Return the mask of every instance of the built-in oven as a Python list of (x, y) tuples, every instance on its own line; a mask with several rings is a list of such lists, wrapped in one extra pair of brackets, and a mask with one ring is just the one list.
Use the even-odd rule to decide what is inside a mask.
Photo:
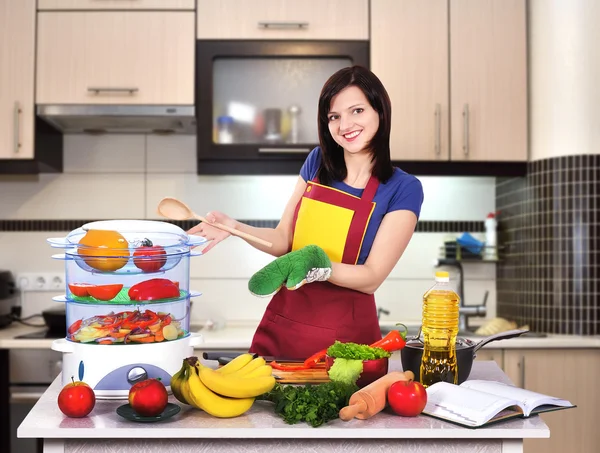
[[(8, 396), (9, 404), (10, 436), (10, 453), (42, 453), (42, 440), (17, 438), (17, 429), (39, 399), (56, 377), (60, 374), (62, 366), (62, 353), (48, 349), (12, 349), (8, 351), (9, 371), (9, 392)], [(36, 338), (48, 338), (47, 333), (42, 331), (37, 333), (29, 334)]]
[(369, 66), (369, 41), (286, 40), (198, 40), (196, 52), (196, 102), (198, 174), (297, 174), (308, 153), (318, 144), (317, 121), (318, 98), (323, 85), (330, 76), (341, 68), (353, 65)]

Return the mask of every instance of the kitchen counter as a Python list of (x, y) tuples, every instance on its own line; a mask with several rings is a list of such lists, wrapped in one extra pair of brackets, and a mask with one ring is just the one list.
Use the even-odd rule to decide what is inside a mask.
[[(555, 349), (562, 348), (600, 348), (600, 336), (585, 336), (549, 334), (545, 337), (519, 337), (506, 340), (496, 341), (485, 345), (483, 349), (504, 349), (549, 348)], [(255, 325), (241, 323), (237, 324), (233, 323), (221, 329), (215, 330), (197, 330), (203, 337), (204, 343), (196, 348), (196, 350), (248, 350), (255, 330)], [(53, 339), (20, 339), (15, 337), (43, 330), (39, 327), (29, 327), (14, 322), (6, 328), (0, 330), (0, 349), (50, 349)], [(471, 337), (476, 342), (480, 341), (482, 337)]]
[[(386, 410), (367, 420), (355, 419), (346, 423), (338, 419), (315, 429), (306, 424), (287, 425), (274, 413), (270, 402), (258, 402), (245, 414), (237, 418), (219, 419), (187, 406), (170, 420), (152, 424), (130, 422), (116, 414), (116, 408), (127, 401), (98, 400), (94, 409), (88, 417), (76, 419), (66, 417), (60, 412), (56, 403), (61, 381), (58, 376), (18, 428), (17, 435), (21, 438), (43, 438), (47, 448), (57, 451), (85, 453), (95, 451), (143, 451), (150, 453), (169, 451), (209, 451), (213, 452), (238, 451), (251, 452), (266, 448), (275, 448), (298, 451), (315, 450), (326, 451), (350, 451), (354, 448), (361, 451), (418, 451), (422, 452), (467, 451), (510, 453), (522, 452), (522, 439), (527, 438), (546, 438), (550, 436), (549, 428), (539, 416), (526, 419), (515, 419), (479, 429), (469, 429), (423, 415), (416, 417), (399, 417)], [(494, 361), (474, 362), (471, 379), (486, 379), (511, 382)], [(402, 368), (399, 360), (391, 360), (390, 371)], [(171, 396), (169, 401), (181, 405)]]

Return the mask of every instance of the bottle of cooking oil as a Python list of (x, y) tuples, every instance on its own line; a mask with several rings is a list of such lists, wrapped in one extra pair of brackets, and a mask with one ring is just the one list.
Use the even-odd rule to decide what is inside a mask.
[(435, 284), (423, 296), (422, 328), (424, 348), (420, 371), (420, 381), (425, 388), (437, 382), (442, 381), (458, 384), (458, 371), (456, 353), (456, 339), (459, 327), (459, 297), (451, 285), (448, 272), (435, 272)]

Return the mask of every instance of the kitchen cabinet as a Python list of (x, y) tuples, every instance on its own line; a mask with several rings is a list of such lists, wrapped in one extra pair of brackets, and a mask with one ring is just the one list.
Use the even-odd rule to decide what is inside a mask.
[(280, 0), (276, 2), (269, 0), (198, 0), (197, 11), (197, 39), (241, 39), (266, 40), (369, 40), (369, 0), (302, 0)]
[(523, 162), (528, 160), (527, 127), (526, 0), (431, 0), (427, 2), (416, 0), (371, 0), (371, 68), (381, 79), (390, 95), (393, 107), (391, 141), (392, 159), (398, 161), (500, 161)]
[(502, 369), (504, 369), (504, 353), (502, 349), (492, 349), (482, 348), (477, 351), (475, 360), (482, 361), (488, 361), (492, 360), (496, 362), (498, 366)]
[(32, 159), (34, 155), (34, 85), (35, 51), (35, 0), (5, 0), (0, 3), (0, 159)]
[(448, 9), (446, 0), (431, 0), (427, 2), (416, 0), (371, 0), (371, 69), (381, 80), (389, 94), (392, 104), (391, 150), (392, 160), (449, 160), (449, 91), (448, 68)]
[(117, 11), (68, 11), (64, 12), (38, 12), (36, 98), (38, 104), (99, 104), (194, 105), (194, 88), (195, 38), (194, 33), (195, 13), (184, 11)]
[(145, 10), (178, 10), (182, 9), (191, 10), (195, 10), (195, 0), (38, 0), (38, 10)]
[(450, 5), (450, 35), (451, 125), (451, 159), (465, 161), (524, 161), (528, 160), (527, 113), (527, 55), (526, 0), (451, 0)]
[(597, 378), (600, 374), (600, 349), (528, 349), (520, 350), (506, 349), (504, 353), (504, 370), (515, 385), (530, 390), (566, 399), (578, 406), (577, 408), (540, 415), (550, 428), (551, 435), (550, 439), (529, 439), (524, 442), (524, 453), (563, 453), (568, 451), (579, 452), (595, 452), (600, 444), (600, 432), (595, 425), (600, 416), (600, 408), (596, 394)]

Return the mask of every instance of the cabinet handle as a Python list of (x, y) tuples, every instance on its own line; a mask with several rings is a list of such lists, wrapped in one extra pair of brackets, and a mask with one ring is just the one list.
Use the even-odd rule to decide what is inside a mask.
[(258, 22), (258, 27), (264, 29), (292, 29), (290, 28), (304, 29), (308, 28), (309, 24), (308, 22), (266, 22)]
[(435, 154), (439, 156), (441, 153), (441, 105), (436, 103), (435, 114), (434, 112), (435, 120)]
[(463, 110), (463, 120), (464, 124), (463, 139), (463, 147), (464, 155), (467, 156), (469, 155), (469, 104), (465, 104)]
[(309, 153), (311, 149), (305, 148), (260, 148), (258, 149), (259, 153)]
[(93, 93), (98, 94), (101, 92), (127, 92), (131, 94), (135, 93), (136, 92), (140, 90), (136, 87), (88, 87), (88, 92), (95, 92)]
[(520, 363), (519, 362), (520, 372), (521, 388), (525, 389), (526, 388), (525, 383), (526, 376), (525, 373), (525, 356), (521, 356)]
[(20, 138), (20, 118), (22, 110), (18, 101), (15, 101), (14, 108), (14, 143), (13, 147), (14, 149), (14, 153), (17, 154), (20, 152), (21, 145)]

